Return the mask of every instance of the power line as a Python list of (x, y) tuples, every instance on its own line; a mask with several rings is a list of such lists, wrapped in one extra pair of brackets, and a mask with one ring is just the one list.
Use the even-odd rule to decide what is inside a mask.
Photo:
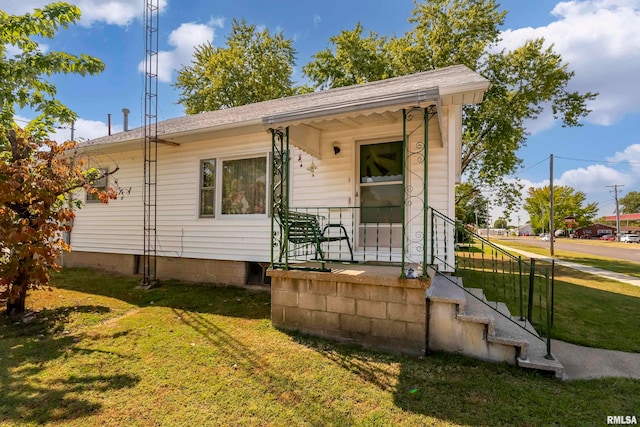
[(549, 156), (548, 156), (531, 166), (517, 173), (510, 176), (517, 176), (532, 169), (533, 168), (541, 164), (549, 159)]
[(558, 156), (554, 156), (558, 159), (559, 159), (584, 162), (602, 164), (618, 164), (623, 163), (636, 164), (640, 165), (640, 161), (623, 160), (619, 161), (609, 161), (595, 160), (583, 159), (564, 157)]

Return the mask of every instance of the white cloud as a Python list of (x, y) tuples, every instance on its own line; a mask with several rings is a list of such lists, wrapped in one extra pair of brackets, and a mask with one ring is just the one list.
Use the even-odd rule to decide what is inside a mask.
[[(97, 22), (101, 22), (112, 25), (123, 26), (127, 25), (132, 21), (136, 19), (142, 19), (144, 12), (144, 4), (142, 1), (120, 0), (67, 0), (67, 2), (78, 6), (82, 13), (80, 24), (84, 26), (90, 26)], [(52, 2), (52, 0), (0, 0), (0, 9), (10, 14), (23, 14), (28, 12), (32, 12), (34, 8), (40, 8)], [(159, 12), (165, 11), (167, 4), (167, 0), (158, 0)]]
[[(176, 29), (171, 32), (168, 38), (168, 43), (175, 48), (170, 51), (160, 51), (158, 57), (158, 80), (162, 82), (171, 82), (174, 71), (178, 69), (183, 65), (189, 65), (192, 59), (194, 48), (208, 41), (212, 41), (214, 37), (215, 29), (225, 22), (221, 19), (216, 19), (207, 24), (187, 23), (183, 23)], [(139, 63), (138, 70), (144, 73), (145, 67), (144, 61)]]
[(631, 173), (626, 173), (608, 166), (602, 165), (591, 165), (584, 168), (579, 168), (565, 171), (555, 183), (557, 185), (569, 186), (575, 189), (586, 193), (593, 192), (598, 192), (611, 185), (626, 183), (631, 184), (638, 179)]
[[(612, 186), (617, 185), (625, 191), (636, 191), (640, 182), (640, 144), (633, 144), (605, 159), (608, 164), (595, 164), (573, 169), (567, 170), (554, 179), (554, 186), (568, 186), (577, 191), (583, 192), (586, 196), (586, 203), (598, 202), (599, 215), (611, 215), (615, 205)], [(544, 179), (537, 182), (521, 178), (520, 182), (523, 186), (522, 197), (523, 202), (527, 197), (529, 188), (541, 188), (549, 185), (549, 179)], [(523, 223), (528, 218), (528, 214), (521, 207), (511, 214), (511, 222), (515, 224), (515, 220), (519, 215)], [(502, 216), (502, 206), (492, 206), (491, 213), (493, 219)], [(507, 179), (508, 183), (515, 180)]]
[[(92, 139), (104, 136), (108, 134), (108, 127), (107, 123), (100, 121), (80, 119), (74, 123), (74, 138), (78, 141)], [(61, 142), (67, 141), (71, 139), (71, 128), (68, 124), (63, 126), (59, 126), (54, 133), (50, 135), (50, 139), (54, 141)], [(24, 116), (15, 115), (14, 120), (21, 126), (25, 126), (29, 123), (31, 119)], [(114, 133), (121, 132), (123, 129), (121, 125), (112, 126), (111, 132)]]
[(322, 20), (321, 16), (317, 14), (314, 14), (313, 17), (313, 23), (315, 28), (319, 28), (318, 27)]
[[(5, 58), (11, 58), (22, 53), (22, 50), (15, 45), (6, 45)], [(45, 43), (38, 43), (38, 47), (40, 52), (45, 53), (49, 50), (49, 45)]]
[[(627, 114), (640, 113), (640, 105), (636, 101), (640, 94), (640, 87), (637, 83), (637, 77), (640, 73), (640, 30), (640, 0), (587, 0), (559, 2), (552, 11), (557, 20), (544, 27), (509, 30), (502, 33), (503, 40), (500, 47), (511, 49), (521, 45), (527, 39), (544, 37), (569, 65), (569, 69), (575, 71), (575, 75), (570, 84), (570, 90), (599, 92), (597, 99), (588, 106), (594, 111), (586, 118), (587, 122), (603, 125), (611, 125), (619, 121)], [(541, 118), (542, 125), (531, 129), (538, 131), (551, 126), (551, 121)]]
[[(77, 140), (88, 140), (108, 135), (108, 124), (102, 121), (88, 120), (79, 118), (74, 125), (75, 130), (74, 133), (74, 138)], [(61, 132), (60, 136), (61, 136), (60, 140), (65, 140), (70, 139), (70, 129), (65, 129), (66, 134)], [(111, 125), (111, 132), (114, 133), (121, 132), (123, 129), (121, 125)]]
[(607, 158), (607, 161), (616, 162), (620, 162), (624, 163), (628, 162), (631, 169), (636, 176), (640, 182), (640, 144), (634, 144), (627, 147), (624, 151), (615, 153), (614, 156)]

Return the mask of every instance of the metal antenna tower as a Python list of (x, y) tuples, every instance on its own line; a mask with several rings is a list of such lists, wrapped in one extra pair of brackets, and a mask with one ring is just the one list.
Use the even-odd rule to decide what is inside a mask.
[(143, 144), (144, 166), (144, 187), (143, 191), (144, 223), (143, 264), (143, 278), (140, 286), (149, 288), (157, 285), (156, 271), (157, 217), (157, 125), (158, 73), (158, 35), (159, 13), (159, 0), (146, 0), (144, 13), (145, 29), (145, 65), (144, 140)]

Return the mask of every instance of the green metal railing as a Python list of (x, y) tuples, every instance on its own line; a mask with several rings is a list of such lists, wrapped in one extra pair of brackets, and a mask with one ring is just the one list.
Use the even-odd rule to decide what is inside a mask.
[[(462, 278), (467, 293), (493, 309), (501, 315), (547, 344), (547, 357), (551, 357), (550, 345), (553, 322), (554, 276), (554, 262), (540, 259), (524, 259), (520, 256), (516, 256), (485, 238), (477, 234), (463, 224), (451, 219), (434, 209), (429, 208), (431, 227), (431, 263), (443, 265), (450, 271), (455, 271), (455, 276)], [(486, 299), (482, 299), (472, 288), (481, 288)], [(453, 283), (460, 286), (453, 276), (443, 275)], [(453, 241), (454, 248), (439, 247), (443, 245), (450, 245)], [(445, 235), (453, 232), (454, 236)], [(454, 257), (449, 256), (453, 251)]]
[[(303, 243), (285, 238), (286, 232), (284, 225), (280, 223), (283, 219), (275, 219), (279, 226), (277, 232), (282, 233), (283, 239), (278, 239), (279, 247), (276, 263), (287, 268), (302, 262), (339, 262), (343, 263), (360, 262), (401, 263), (401, 248), (403, 243), (402, 226), (399, 222), (401, 218), (401, 206), (384, 206), (382, 207), (291, 207), (288, 211), (315, 216), (317, 218), (319, 235), (326, 240), (337, 239), (332, 241), (328, 241), (321, 243), (322, 253), (319, 254), (315, 243), (310, 241)], [(337, 238), (346, 236), (346, 240)]]
[[(287, 211), (314, 216), (317, 220), (317, 233), (325, 238), (321, 244), (321, 252), (313, 241), (289, 241), (285, 228), (279, 222), (283, 220), (275, 218), (273, 264), (277, 268), (292, 269), (301, 267), (326, 271), (325, 262), (353, 263), (380, 263), (400, 266), (399, 276), (404, 277), (404, 268), (409, 265), (427, 264), (454, 284), (460, 286), (457, 277), (461, 277), (467, 294), (493, 309), (497, 313), (542, 341), (546, 340), (547, 356), (551, 357), (551, 332), (553, 324), (554, 262), (541, 259), (524, 259), (511, 253), (476, 233), (471, 229), (432, 208), (427, 206), (426, 227), (419, 225), (417, 233), (428, 230), (419, 247), (407, 250), (412, 244), (399, 221), (402, 206), (376, 207), (291, 207)], [(318, 263), (318, 268), (311, 267), (306, 263)], [(414, 263), (411, 256), (418, 258)], [(476, 292), (479, 287), (483, 293)]]

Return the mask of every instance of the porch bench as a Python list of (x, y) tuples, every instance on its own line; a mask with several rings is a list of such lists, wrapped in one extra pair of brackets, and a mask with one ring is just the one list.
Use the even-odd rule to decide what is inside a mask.
[[(312, 214), (293, 211), (288, 211), (285, 216), (283, 213), (279, 213), (280, 222), (284, 229), (288, 240), (295, 245), (314, 245), (316, 252), (316, 258), (319, 256), (322, 261), (326, 261), (322, 248), (322, 244), (328, 242), (335, 242), (345, 240), (349, 250), (351, 262), (354, 261), (352, 246), (347, 232), (344, 226), (340, 223), (330, 223), (326, 225), (321, 229), (318, 216)], [(338, 228), (341, 234), (331, 236), (327, 234), (327, 230), (334, 228)], [(282, 257), (284, 246), (280, 255)]]

